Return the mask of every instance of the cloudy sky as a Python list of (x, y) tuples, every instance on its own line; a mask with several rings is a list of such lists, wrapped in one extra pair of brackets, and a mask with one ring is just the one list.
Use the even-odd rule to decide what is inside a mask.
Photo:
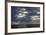
[(11, 6), (11, 20), (13, 21), (24, 20), (25, 18), (25, 22), (27, 19), (27, 21), (32, 20), (39, 20), (40, 18), (40, 7), (21, 7)]

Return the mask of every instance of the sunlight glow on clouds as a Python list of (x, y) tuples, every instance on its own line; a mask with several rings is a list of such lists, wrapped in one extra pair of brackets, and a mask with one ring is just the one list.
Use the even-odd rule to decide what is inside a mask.
[(40, 19), (39, 16), (32, 16), (32, 20), (39, 20)]

